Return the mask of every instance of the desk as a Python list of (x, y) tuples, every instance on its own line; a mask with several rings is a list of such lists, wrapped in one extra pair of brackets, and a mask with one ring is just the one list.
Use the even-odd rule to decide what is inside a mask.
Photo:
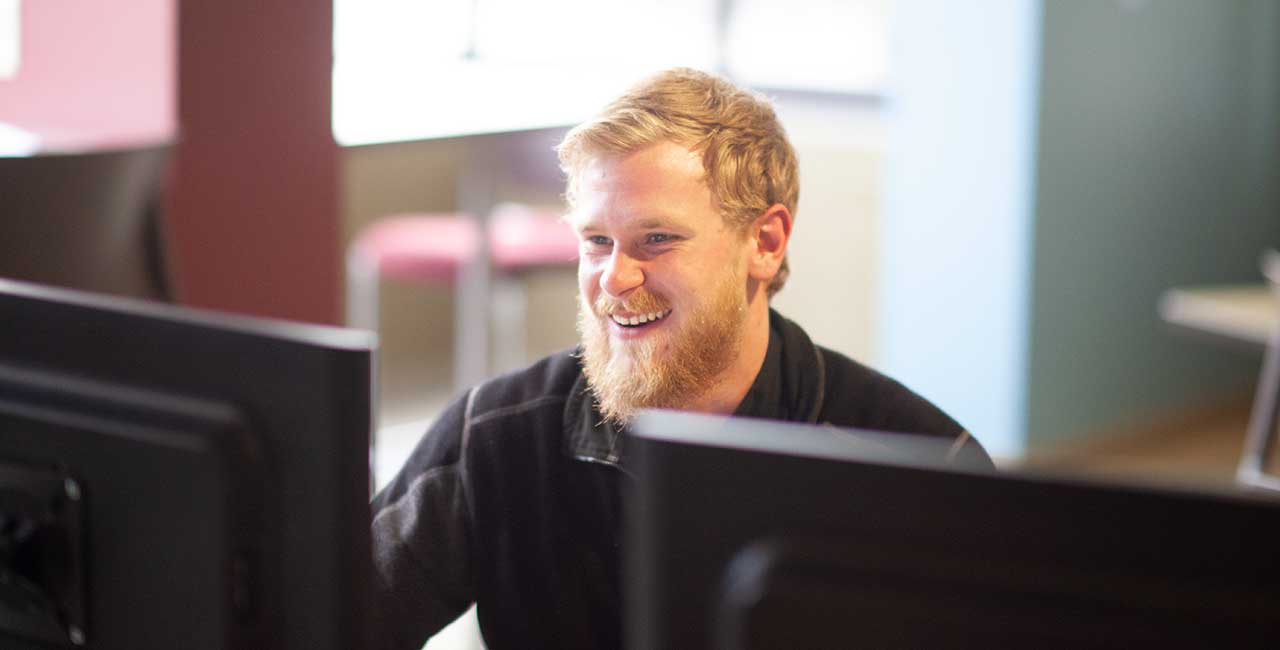
[(1280, 398), (1280, 315), (1280, 304), (1274, 286), (1260, 284), (1170, 289), (1161, 296), (1159, 307), (1160, 316), (1167, 322), (1184, 329), (1254, 346), (1266, 350), (1255, 396), (1241, 459), (1237, 471), (1237, 481), (1243, 484), (1280, 491), (1280, 478), (1266, 473), (1267, 459), (1274, 444)]
[(1159, 306), (1159, 314), (1166, 322), (1194, 332), (1205, 333), (1229, 340), (1255, 345), (1260, 349), (1268, 344), (1278, 319), (1277, 305), (1269, 287), (1263, 284), (1251, 285), (1229, 285), (1206, 287), (1170, 289), (1162, 295)]

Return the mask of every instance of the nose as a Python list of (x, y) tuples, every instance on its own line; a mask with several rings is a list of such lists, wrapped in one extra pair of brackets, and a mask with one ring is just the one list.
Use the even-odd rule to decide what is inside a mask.
[(601, 289), (609, 296), (615, 298), (623, 298), (628, 293), (644, 283), (644, 271), (639, 261), (629, 256), (618, 247), (612, 253), (601, 275), (599, 282)]

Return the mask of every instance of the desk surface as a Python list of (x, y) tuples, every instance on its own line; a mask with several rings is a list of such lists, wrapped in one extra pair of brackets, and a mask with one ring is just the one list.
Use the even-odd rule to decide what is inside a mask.
[(1273, 330), (1280, 321), (1280, 303), (1265, 284), (1252, 285), (1233, 285), (1170, 289), (1162, 295), (1159, 308), (1160, 315), (1167, 322), (1196, 331), (1263, 346), (1267, 345)]

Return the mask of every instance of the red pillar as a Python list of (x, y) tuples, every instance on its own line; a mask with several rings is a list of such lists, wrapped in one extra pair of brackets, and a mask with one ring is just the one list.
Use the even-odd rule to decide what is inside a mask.
[(338, 150), (331, 133), (332, 0), (184, 0), (178, 5), (178, 136), (169, 201), (171, 259), (180, 302), (198, 307), (324, 323), (338, 321)]

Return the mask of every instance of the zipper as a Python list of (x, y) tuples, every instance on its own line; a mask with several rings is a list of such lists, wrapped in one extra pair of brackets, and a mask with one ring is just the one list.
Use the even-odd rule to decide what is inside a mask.
[(581, 455), (576, 455), (572, 457), (579, 461), (606, 466), (614, 468), (629, 478), (633, 480), (637, 478), (633, 473), (623, 467), (618, 463), (616, 458), (603, 459), (591, 456)]

